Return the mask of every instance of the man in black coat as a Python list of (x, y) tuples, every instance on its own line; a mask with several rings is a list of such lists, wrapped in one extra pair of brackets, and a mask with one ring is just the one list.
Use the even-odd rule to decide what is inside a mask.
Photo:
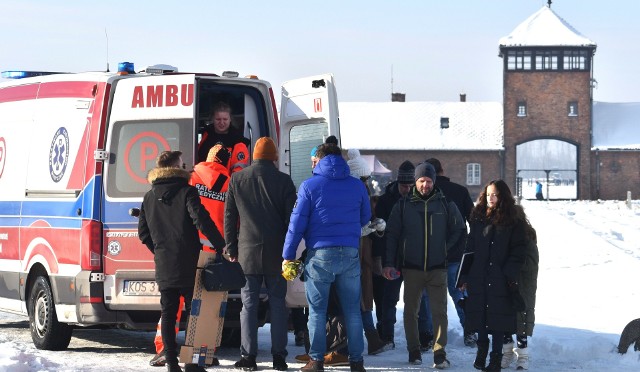
[(277, 147), (270, 137), (262, 137), (257, 140), (254, 148), (252, 165), (232, 175), (229, 185), (225, 207), (224, 229), (227, 242), (227, 251), (232, 260), (237, 260), (241, 265), (248, 281), (241, 291), (243, 307), (240, 314), (241, 332), (241, 360), (235, 363), (236, 368), (247, 370), (257, 370), (256, 358), (258, 351), (257, 339), (259, 295), (264, 281), (269, 298), (271, 333), (271, 350), (273, 357), (273, 369), (285, 371), (288, 367), (285, 361), (287, 354), (288, 311), (285, 301), (287, 287), (286, 280), (281, 276), (282, 251), (291, 213), (296, 200), (296, 192), (294, 184), (289, 175), (279, 171), (274, 163), (278, 158)]
[(223, 249), (225, 242), (206, 209), (202, 206), (197, 189), (189, 184), (190, 172), (184, 170), (180, 151), (163, 151), (157, 159), (157, 167), (149, 171), (148, 180), (151, 184), (151, 190), (145, 194), (140, 210), (138, 230), (139, 238), (154, 255), (156, 281), (160, 289), (161, 317), (161, 333), (166, 352), (167, 370), (173, 372), (182, 371), (178, 364), (175, 326), (180, 296), (184, 297), (186, 314), (190, 313), (197, 263), (202, 245), (197, 231), (201, 230), (217, 250)]
[[(454, 246), (450, 247), (447, 255), (448, 267), (448, 275), (447, 279), (448, 291), (454, 303), (459, 319), (464, 331), (464, 345), (474, 348), (477, 340), (475, 333), (465, 328), (465, 316), (463, 307), (464, 301), (464, 293), (456, 287), (456, 278), (457, 274), (465, 247), (467, 238), (467, 230), (465, 229), (462, 236)], [(474, 205), (468, 190), (465, 186), (452, 182), (449, 177), (444, 176), (444, 171), (440, 161), (435, 158), (425, 160), (434, 166), (436, 173), (435, 187), (440, 189), (448, 200), (454, 202), (461, 214), (466, 227), (471, 210)]]

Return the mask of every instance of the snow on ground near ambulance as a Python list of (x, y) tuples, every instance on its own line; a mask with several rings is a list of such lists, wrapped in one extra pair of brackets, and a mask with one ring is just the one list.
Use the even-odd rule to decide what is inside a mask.
[[(539, 236), (540, 262), (536, 316), (537, 322), (533, 337), (530, 341), (531, 371), (609, 370), (620, 371), (640, 371), (640, 352), (634, 352), (632, 346), (626, 355), (621, 356), (614, 351), (623, 328), (630, 321), (640, 317), (640, 290), (637, 285), (637, 275), (640, 270), (640, 201), (635, 200), (629, 208), (624, 202), (613, 201), (595, 202), (549, 202), (523, 201), (524, 206)], [(75, 330), (68, 350), (59, 352), (41, 351), (34, 348), (30, 338), (27, 321), (22, 317), (0, 313), (0, 372), (63, 371), (164, 371), (147, 365), (153, 353), (152, 339), (155, 333), (118, 330)], [(423, 366), (409, 366), (402, 326), (402, 302), (397, 313), (399, 322), (396, 326), (396, 349), (376, 356), (365, 356), (365, 365), (368, 371), (431, 371), (432, 353), (423, 353)], [(452, 365), (450, 371), (471, 371), (476, 350), (463, 346), (459, 322), (450, 300), (449, 305), (449, 341), (446, 349)], [(269, 327), (265, 326), (259, 330), (260, 351), (258, 358), (259, 370), (271, 370)], [(233, 370), (233, 364), (239, 357), (239, 350), (225, 348), (218, 351), (222, 366), (209, 371)], [(289, 370), (296, 370), (303, 365), (295, 362), (292, 357), (303, 352), (302, 347), (289, 346)], [(349, 367), (337, 367), (330, 369), (346, 371)], [(294, 336), (290, 334), (290, 346)]]

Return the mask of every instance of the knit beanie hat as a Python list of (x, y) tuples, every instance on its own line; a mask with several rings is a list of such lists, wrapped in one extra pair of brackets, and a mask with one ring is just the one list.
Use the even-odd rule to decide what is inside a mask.
[(371, 170), (368, 163), (366, 161), (360, 154), (359, 150), (355, 149), (349, 149), (347, 153), (348, 158), (347, 163), (350, 169), (350, 175), (357, 178), (364, 177), (369, 177), (372, 171)]
[(412, 184), (416, 181), (414, 179), (414, 175), (415, 167), (410, 161), (406, 160), (399, 166), (398, 173), (397, 182), (401, 184)]
[(209, 150), (206, 162), (216, 162), (221, 164), (226, 167), (231, 156), (231, 154), (227, 148), (221, 143), (217, 143)]
[(319, 145), (314, 147), (313, 147), (310, 153), (311, 158), (316, 156), (316, 153), (318, 149)]
[(277, 149), (275, 144), (270, 137), (260, 137), (256, 142), (253, 154), (253, 159), (256, 160), (261, 159), (274, 161), (277, 160)]
[(415, 172), (414, 179), (417, 180), (422, 177), (426, 177), (430, 178), (434, 183), (436, 179), (436, 174), (434, 166), (429, 163), (425, 162), (420, 164), (415, 168)]

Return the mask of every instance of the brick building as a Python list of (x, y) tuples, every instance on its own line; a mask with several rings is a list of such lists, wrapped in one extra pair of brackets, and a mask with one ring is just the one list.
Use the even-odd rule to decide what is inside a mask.
[(342, 147), (357, 148), (364, 154), (372, 154), (390, 169), (396, 171), (400, 163), (407, 159), (417, 164), (432, 156), (440, 159), (447, 175), (454, 181), (467, 186), (474, 198), (491, 179), (503, 178), (515, 192), (525, 198), (533, 198), (535, 181), (543, 182), (543, 194), (550, 199), (625, 199), (629, 190), (636, 199), (640, 193), (640, 103), (606, 103), (593, 101), (594, 77), (593, 61), (597, 44), (582, 35), (545, 5), (498, 42), (503, 65), (503, 102), (467, 102), (466, 96), (461, 94), (459, 102), (428, 102), (340, 103)]

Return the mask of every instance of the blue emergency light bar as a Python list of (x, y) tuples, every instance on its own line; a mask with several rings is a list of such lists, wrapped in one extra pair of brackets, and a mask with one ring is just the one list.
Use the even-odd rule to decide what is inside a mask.
[(134, 63), (128, 62), (120, 62), (118, 65), (118, 73), (121, 74), (135, 74), (135, 72)]
[(58, 72), (36, 71), (4, 71), (0, 74), (2, 78), (11, 79), (18, 79), (32, 77), (49, 75), (54, 74), (60, 74), (64, 72)]

